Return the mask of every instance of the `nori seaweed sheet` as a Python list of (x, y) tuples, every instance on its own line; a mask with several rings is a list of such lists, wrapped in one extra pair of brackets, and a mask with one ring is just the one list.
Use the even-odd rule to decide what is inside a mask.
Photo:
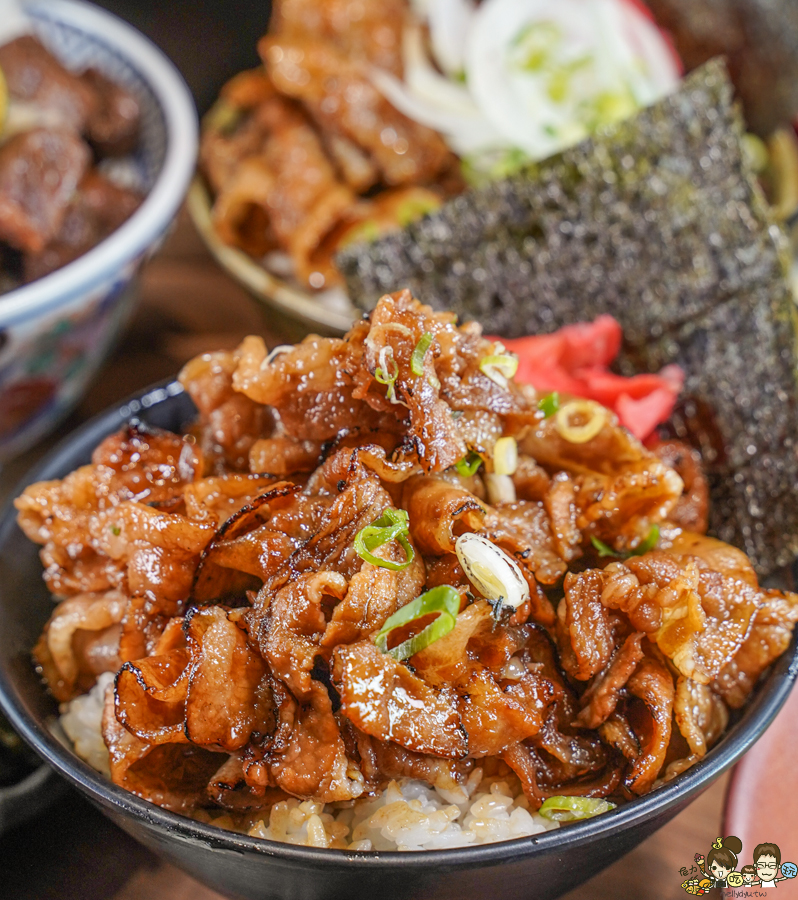
[(423, 301), (482, 323), (490, 332), (510, 336), (550, 332), (563, 325), (609, 312), (619, 320), (624, 330), (623, 371), (653, 370), (675, 361), (687, 371), (686, 394), (712, 413), (720, 436), (721, 451), (705, 459), (712, 488), (711, 531), (746, 551), (762, 575), (789, 563), (798, 553), (798, 413), (796, 409), (794, 303), (786, 275), (790, 262), (783, 233), (774, 222), (740, 146), (744, 128), (723, 61), (713, 60), (686, 78), (679, 91), (628, 120), (520, 174), (454, 198), (437, 213), (375, 243), (348, 248), (336, 258), (354, 301), (368, 309), (384, 293), (408, 286)]

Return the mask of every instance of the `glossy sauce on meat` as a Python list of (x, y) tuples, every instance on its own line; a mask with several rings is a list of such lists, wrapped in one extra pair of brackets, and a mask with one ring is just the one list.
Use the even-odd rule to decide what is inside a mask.
[[(16, 502), (21, 528), (41, 547), (47, 583), (61, 599), (34, 652), (42, 673), (59, 701), (84, 693), (101, 671), (119, 673), (107, 696), (103, 728), (114, 780), (141, 796), (182, 813), (218, 806), (233, 813), (264, 809), (285, 796), (339, 804), (378, 794), (394, 777), (409, 776), (446, 789), (462, 784), (476, 764), (516, 773), (533, 809), (556, 794), (621, 799), (639, 796), (707, 754), (764, 670), (787, 646), (798, 612), (797, 595), (762, 589), (745, 554), (697, 531), (706, 513), (697, 460), (673, 444), (650, 453), (607, 412), (592, 439), (575, 444), (539, 409), (535, 391), (492, 376), (485, 362), (497, 349), (478, 332), (400, 292), (387, 297), (342, 340), (315, 336), (273, 355), (253, 336), (232, 353), (207, 354), (187, 364), (181, 376), (200, 413), (188, 436), (132, 425), (102, 441), (89, 464), (59, 481), (31, 485)], [(524, 600), (507, 606), (461, 552), (464, 534), (477, 535), (518, 573)], [(442, 610), (422, 611), (383, 633), (387, 622), (426, 592), (448, 586), (453, 605), (448, 630), (421, 641)], [(515, 440), (520, 461), (495, 498), (496, 441)], [(381, 543), (367, 541), (404, 515), (408, 524)]]
[(212, 222), (222, 242), (240, 248), (268, 267), (277, 259), (284, 270), (287, 257), (291, 276), (304, 287), (324, 289), (343, 284), (332, 257), (346, 244), (375, 238), (439, 207), (444, 199), (465, 189), (457, 160), (437, 132), (410, 119), (393, 107), (371, 81), (374, 67), (401, 77), (403, 33), (411, 11), (406, 0), (367, 3), (351, 0), (280, 0), (273, 5), (269, 32), (257, 43), (263, 66), (234, 76), (222, 89), (219, 100), (204, 123), (199, 163), (213, 197)]

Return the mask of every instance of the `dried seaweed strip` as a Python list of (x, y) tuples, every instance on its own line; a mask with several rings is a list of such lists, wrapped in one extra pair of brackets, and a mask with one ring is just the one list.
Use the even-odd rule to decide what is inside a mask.
[(353, 299), (366, 309), (397, 285), (408, 286), (417, 296), (509, 336), (552, 331), (599, 308), (622, 319), (626, 338), (639, 344), (651, 334), (653, 318), (663, 331), (689, 320), (779, 270), (779, 251), (767, 229), (758, 191), (744, 166), (739, 143), (743, 125), (731, 102), (732, 89), (722, 62), (716, 60), (687, 79), (680, 91), (634, 117), (518, 175), (472, 191), (445, 204), (441, 211), (369, 246), (350, 247), (337, 257)]
[[(794, 489), (798, 481), (798, 415), (795, 390), (794, 309), (788, 290), (768, 293), (764, 288), (750, 295), (732, 300), (682, 328), (676, 335), (637, 349), (633, 358), (645, 367), (676, 361), (686, 370), (685, 395), (698, 400), (700, 422), (687, 423), (685, 438), (696, 438), (693, 428), (716, 431), (717, 437), (705, 451), (712, 500), (710, 528), (720, 539), (743, 548), (762, 574), (788, 564), (798, 553), (798, 506)], [(714, 424), (707, 429), (706, 412), (710, 409)]]
[(688, 76), (678, 92), (632, 118), (522, 174), (455, 198), (434, 215), (371, 246), (350, 248), (337, 259), (353, 298), (365, 308), (387, 290), (405, 284), (427, 302), (482, 322), (489, 330), (511, 336), (552, 331), (566, 324), (608, 312), (622, 323), (625, 341), (623, 365), (629, 370), (653, 370), (668, 362), (678, 361), (688, 372), (686, 391), (714, 416), (723, 453), (708, 460), (713, 502), (712, 529), (723, 538), (745, 548), (763, 574), (788, 561), (798, 549), (798, 503), (793, 502), (798, 470), (794, 441), (798, 428), (795, 406), (793, 304), (786, 278), (786, 246), (741, 152), (742, 120), (732, 102), (732, 89), (723, 62), (715, 60)]

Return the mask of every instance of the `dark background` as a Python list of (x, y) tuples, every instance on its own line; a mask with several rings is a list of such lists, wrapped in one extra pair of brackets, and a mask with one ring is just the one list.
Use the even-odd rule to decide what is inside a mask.
[(240, 0), (236, 3), (219, 0), (94, 0), (100, 5), (129, 22), (156, 43), (177, 65), (191, 89), (201, 115), (209, 108), (223, 83), (239, 71), (259, 64), (256, 48), (257, 40), (266, 32), (270, 11), (270, 0)]

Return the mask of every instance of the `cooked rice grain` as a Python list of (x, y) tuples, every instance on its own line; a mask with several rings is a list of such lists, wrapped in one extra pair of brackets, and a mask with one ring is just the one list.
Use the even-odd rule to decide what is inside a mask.
[[(432, 788), (420, 781), (406, 778), (391, 782), (379, 797), (357, 801), (347, 806), (292, 798), (274, 804), (268, 812), (260, 811), (242, 819), (221, 811), (199, 810), (193, 815), (196, 820), (256, 837), (303, 846), (362, 851), (389, 851), (433, 850), (503, 841), (533, 835), (558, 827), (558, 823), (550, 821), (529, 810), (529, 802), (514, 775), (483, 777), (482, 767), (476, 767), (464, 785), (456, 790)], [(106, 688), (113, 683), (113, 673), (104, 673), (89, 693), (61, 705), (60, 724), (73, 744), (76, 754), (102, 773), (109, 775), (109, 755), (101, 734), (101, 719)]]
[[(513, 776), (483, 778), (482, 768), (476, 768), (459, 792), (431, 788), (422, 782), (406, 778), (391, 782), (380, 797), (356, 801), (347, 808), (336, 809), (334, 805), (291, 799), (279, 802), (272, 807), (269, 818), (256, 821), (247, 831), (252, 836), (303, 845), (351, 850), (405, 851), (442, 849), (502, 841), (533, 835), (558, 827), (558, 823), (549, 821), (528, 809), (528, 802), (517, 779)], [(208, 816), (208, 820), (219, 825), (219, 819)]]
[(115, 674), (108, 672), (100, 675), (91, 690), (86, 694), (79, 696), (67, 703), (62, 703), (60, 707), (60, 725), (73, 744), (76, 754), (95, 769), (110, 777), (109, 752), (102, 738), (101, 723), (106, 689), (113, 684)]

